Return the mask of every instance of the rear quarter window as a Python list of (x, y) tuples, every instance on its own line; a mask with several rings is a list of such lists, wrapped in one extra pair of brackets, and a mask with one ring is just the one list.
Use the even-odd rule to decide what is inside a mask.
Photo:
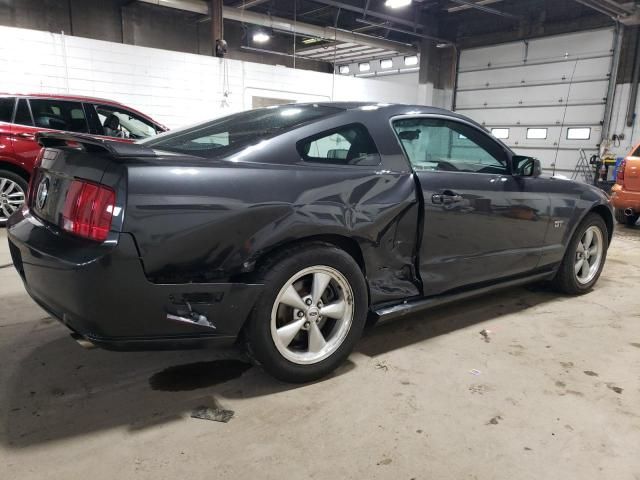
[(0, 122), (12, 122), (13, 113), (15, 102), (15, 97), (2, 97), (0, 100)]
[(349, 165), (372, 166), (379, 165), (380, 159), (375, 143), (366, 128), (360, 124), (351, 124), (329, 130), (297, 142), (297, 149), (303, 160), (307, 162), (324, 163), (342, 165)]

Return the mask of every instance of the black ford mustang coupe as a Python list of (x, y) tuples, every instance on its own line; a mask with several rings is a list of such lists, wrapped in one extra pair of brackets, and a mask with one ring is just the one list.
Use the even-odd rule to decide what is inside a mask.
[(517, 155), (472, 120), (432, 107), (353, 103), (287, 105), (247, 111), (168, 133), (137, 144), (124, 144), (77, 135), (40, 134), (43, 148), (25, 207), (8, 221), (8, 236), (14, 264), (34, 300), (86, 342), (117, 350), (201, 347), (241, 341), (270, 374), (291, 382), (310, 381), (331, 372), (348, 356), (362, 332), (367, 318), (387, 319), (503, 287), (548, 279), (565, 294), (588, 292), (600, 276), (614, 225), (607, 197), (596, 188), (564, 179), (542, 177), (538, 160)]

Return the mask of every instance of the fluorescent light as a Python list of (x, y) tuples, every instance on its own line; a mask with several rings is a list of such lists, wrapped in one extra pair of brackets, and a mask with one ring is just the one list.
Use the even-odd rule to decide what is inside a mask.
[(343, 66), (339, 66), (339, 73), (342, 74), (349, 74), (350, 70), (348, 65), (341, 65)]
[(385, 59), (380, 61), (380, 67), (383, 69), (387, 69), (392, 67), (393, 66), (393, 62), (392, 59)]
[(411, 55), (413, 56), (405, 56), (404, 58), (404, 62), (405, 66), (413, 66), (418, 64), (418, 57), (415, 55)]
[(262, 31), (258, 31), (253, 34), (253, 41), (257, 43), (263, 43), (267, 42), (270, 38), (270, 36), (266, 33)]
[(407, 6), (411, 4), (413, 0), (386, 0), (384, 5), (390, 8), (399, 8)]
[(369, 63), (360, 63), (359, 66), (359, 71), (362, 72), (368, 72), (370, 69), (371, 68)]

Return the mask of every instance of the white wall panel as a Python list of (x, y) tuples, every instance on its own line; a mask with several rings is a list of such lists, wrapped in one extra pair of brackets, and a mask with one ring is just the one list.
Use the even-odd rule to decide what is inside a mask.
[[(607, 57), (602, 57), (559, 63), (552, 68), (548, 68), (543, 64), (540, 69), (532, 66), (519, 66), (506, 69), (478, 70), (467, 72), (461, 72), (458, 76), (458, 90), (517, 86), (524, 86), (531, 84), (559, 82), (568, 84), (573, 74), (573, 82), (597, 79), (605, 79), (609, 69), (611, 60)], [(601, 72), (599, 77), (593, 72)]]
[[(261, 92), (260, 96), (272, 95), (276, 98), (290, 98), (300, 101), (329, 100), (417, 103), (417, 88), (399, 88), (391, 79), (385, 80), (349, 77), (261, 64), (196, 55), (101, 41), (31, 30), (0, 27), (0, 91), (16, 93), (66, 93), (102, 97), (122, 102), (146, 113), (170, 127), (174, 127), (250, 108), (252, 92)], [(228, 86), (224, 83), (225, 64)]]

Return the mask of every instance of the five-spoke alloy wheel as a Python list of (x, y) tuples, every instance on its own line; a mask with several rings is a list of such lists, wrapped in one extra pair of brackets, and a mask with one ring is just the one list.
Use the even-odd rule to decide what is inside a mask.
[(9, 217), (22, 206), (26, 198), (27, 186), (27, 182), (20, 176), (12, 172), (0, 170), (0, 226), (5, 225)]
[(366, 319), (368, 305), (366, 284), (359, 266), (348, 253), (331, 245), (320, 243), (312, 243), (292, 248), (275, 256), (260, 267), (258, 275), (265, 288), (254, 308), (245, 330), (250, 353), (270, 374), (282, 380), (293, 382), (305, 382), (314, 380), (326, 375), (336, 368), (346, 359), (362, 332)]
[(602, 261), (603, 247), (603, 232), (596, 226), (591, 225), (587, 228), (581, 238), (576, 247), (574, 271), (576, 276), (577, 281), (581, 284), (588, 284), (594, 277), (598, 273), (600, 265)]
[(591, 289), (598, 279), (603, 268), (607, 252), (609, 239), (607, 227), (602, 217), (595, 213), (589, 213), (576, 229), (572, 238), (567, 247), (564, 258), (554, 279), (553, 284), (557, 290), (570, 294), (578, 294), (585, 293)]

